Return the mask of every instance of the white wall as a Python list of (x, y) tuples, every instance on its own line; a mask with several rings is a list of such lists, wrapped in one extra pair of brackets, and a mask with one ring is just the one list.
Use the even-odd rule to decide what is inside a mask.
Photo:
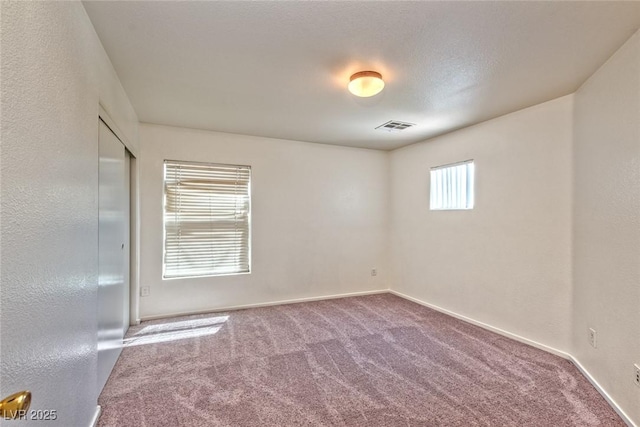
[[(151, 125), (142, 124), (140, 128), (141, 158), (140, 168), (141, 210), (141, 286), (150, 286), (150, 296), (141, 298), (141, 318), (181, 312), (208, 310), (224, 307), (383, 289), (388, 287), (387, 248), (388, 156), (385, 152)], [(252, 169), (252, 271), (250, 275), (240, 275), (166, 280), (162, 279), (163, 224), (162, 220), (163, 164), (164, 159), (250, 165)], [(380, 270), (378, 276), (372, 278), (369, 271), (373, 268)]]
[[(575, 93), (574, 134), (574, 201), (573, 254), (574, 276), (572, 353), (586, 369), (635, 422), (640, 426), (640, 390), (633, 382), (633, 363), (640, 364), (640, 33), (636, 34)], [(597, 349), (588, 344), (587, 332), (590, 327), (597, 330)]]
[[(393, 270), (392, 289), (418, 299), (561, 351), (568, 350), (570, 330), (571, 279), (570, 254), (572, 96), (567, 96), (439, 137), (391, 152), (390, 174), (391, 186), (391, 225)], [(431, 167), (474, 158), (476, 169), (476, 202), (473, 211), (429, 211), (429, 172)]]
[[(52, 409), (58, 412), (58, 420), (46, 425), (89, 426), (97, 405), (96, 372), (98, 236), (98, 107), (100, 101), (132, 145), (137, 142), (137, 118), (80, 2), (1, 2), (2, 76), (1, 99), (2, 106), (1, 128), (1, 281), (0, 304), (2, 332), (0, 346), (0, 398), (25, 388), (33, 392), (32, 409)], [(22, 425), (38, 425), (43, 422), (18, 422)]]

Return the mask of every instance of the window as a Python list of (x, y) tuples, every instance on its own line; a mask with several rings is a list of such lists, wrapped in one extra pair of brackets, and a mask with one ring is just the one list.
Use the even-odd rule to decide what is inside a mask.
[(164, 237), (163, 278), (173, 278), (245, 273), (250, 272), (250, 188), (251, 168), (247, 166), (180, 162), (167, 160), (164, 164)]
[(430, 210), (458, 210), (473, 209), (474, 203), (474, 163), (472, 159), (464, 162), (436, 167), (431, 169), (430, 176)]

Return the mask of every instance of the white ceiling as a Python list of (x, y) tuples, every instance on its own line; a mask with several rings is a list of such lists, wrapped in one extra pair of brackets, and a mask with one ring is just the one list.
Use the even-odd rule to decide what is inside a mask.
[[(87, 2), (83, 3), (141, 121), (154, 123), (295, 140), (380, 149), (397, 148), (573, 92), (640, 27), (640, 2), (184, 2)], [(372, 98), (356, 98), (345, 89), (351, 74), (365, 69), (381, 72), (387, 84), (383, 92)], [(417, 125), (398, 134), (373, 129), (389, 120), (407, 121)]]

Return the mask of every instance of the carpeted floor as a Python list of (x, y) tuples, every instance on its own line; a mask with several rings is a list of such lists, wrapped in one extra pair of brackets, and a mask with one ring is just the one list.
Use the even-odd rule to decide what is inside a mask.
[(259, 308), (146, 322), (129, 330), (125, 349), (98, 401), (103, 410), (98, 426), (261, 426), (625, 426), (622, 421), (599, 394), (569, 361), (487, 331), (389, 294)]

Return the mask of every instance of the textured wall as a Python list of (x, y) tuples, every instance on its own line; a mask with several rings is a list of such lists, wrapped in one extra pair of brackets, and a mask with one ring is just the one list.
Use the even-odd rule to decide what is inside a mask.
[(137, 118), (80, 2), (2, 2), (1, 33), (2, 44), (1, 195), (1, 284), (0, 303), (2, 328), (0, 386), (0, 397), (26, 388), (33, 392), (32, 409), (53, 409), (58, 411), (58, 420), (47, 425), (88, 427), (96, 409), (96, 334), (98, 227), (98, 104), (102, 103), (131, 143), (137, 142)]
[[(572, 353), (633, 420), (640, 425), (640, 390), (633, 382), (633, 363), (640, 364), (640, 32), (636, 34), (579, 89), (575, 96), (574, 147), (574, 198), (573, 259), (574, 267), (573, 332)], [(588, 327), (597, 330), (597, 348), (592, 348), (587, 341)]]
[[(570, 259), (570, 184), (572, 96), (567, 96), (409, 147), (391, 152), (391, 225), (393, 269), (392, 288), (407, 295), (562, 351), (568, 350), (570, 327), (571, 278)], [(429, 211), (429, 171), (431, 167), (474, 158), (476, 166), (476, 202), (473, 211)]]
[[(141, 317), (180, 312), (381, 289), (388, 288), (387, 248), (388, 156), (386, 152), (150, 125), (140, 125), (141, 159), (140, 167), (141, 213), (141, 286), (150, 286), (152, 295), (141, 299)], [(252, 274), (186, 279), (162, 280), (162, 232), (163, 159), (252, 165)], [(369, 271), (373, 268), (380, 270), (378, 276), (372, 278)]]

